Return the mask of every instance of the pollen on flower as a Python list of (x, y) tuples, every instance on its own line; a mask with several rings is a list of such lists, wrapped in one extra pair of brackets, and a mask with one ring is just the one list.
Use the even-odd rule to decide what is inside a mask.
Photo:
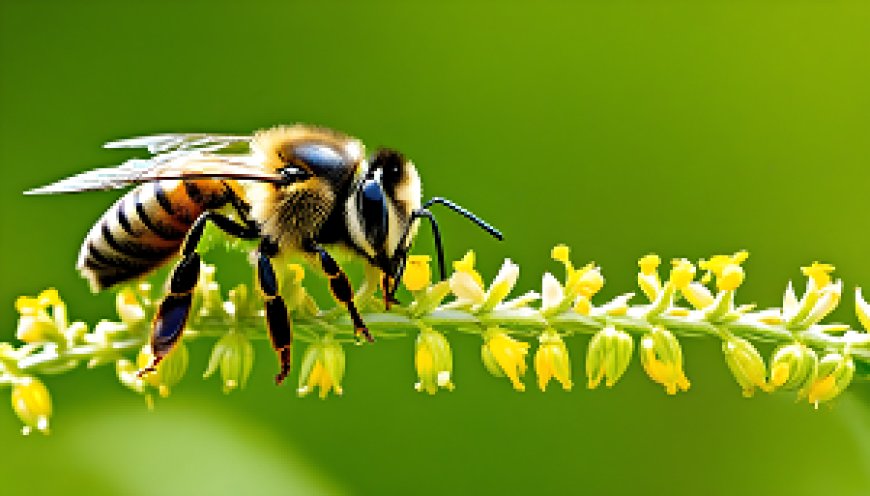
[(570, 252), (569, 247), (563, 244), (560, 244), (553, 247), (551, 251), (551, 258), (556, 261), (564, 263), (570, 263), (569, 254)]
[(469, 274), (479, 286), (483, 287), (484, 283), (482, 277), (475, 269), (475, 252), (470, 249), (462, 259), (453, 262), (454, 271)]

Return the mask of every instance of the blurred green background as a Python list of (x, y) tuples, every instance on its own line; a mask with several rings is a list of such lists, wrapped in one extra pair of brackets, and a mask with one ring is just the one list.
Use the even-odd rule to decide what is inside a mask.
[[(20, 192), (87, 168), (117, 163), (125, 153), (99, 149), (102, 142), (123, 137), (170, 131), (246, 132), (280, 123), (309, 122), (344, 130), (370, 144), (397, 147), (415, 159), (424, 177), (426, 195), (447, 195), (504, 229), (508, 240), (499, 245), (456, 216), (440, 215), (450, 259), (473, 247), (488, 278), (508, 256), (522, 265), (520, 291), (539, 287), (541, 272), (561, 270), (547, 255), (553, 243), (569, 243), (576, 262), (594, 260), (605, 268), (603, 299), (634, 288), (637, 258), (649, 252), (695, 259), (744, 248), (752, 252), (740, 301), (777, 306), (787, 279), (800, 279), (799, 266), (817, 259), (836, 264), (849, 289), (834, 319), (854, 324), (851, 286), (870, 283), (867, 205), (870, 153), (870, 6), (865, 2), (436, 2), (352, 4), (324, 2), (36, 2), (0, 1), (0, 255), (0, 340), (14, 340), (14, 298), (54, 285), (69, 303), (73, 317), (91, 322), (113, 314), (112, 295), (91, 295), (73, 268), (81, 238), (119, 193), (24, 198)], [(11, 408), (0, 408), (0, 491), (4, 494), (489, 494), (661, 494), (870, 494), (870, 385), (858, 383), (834, 405), (814, 410), (784, 393), (743, 400), (713, 340), (685, 340), (686, 369), (694, 387), (673, 399), (646, 378), (637, 362), (614, 390), (589, 392), (582, 387), (582, 359), (587, 338), (571, 338), (576, 390), (537, 392), (530, 372), (523, 395), (486, 373), (479, 360), (479, 338), (452, 334), (457, 390), (432, 397), (414, 392), (413, 340), (391, 340), (349, 350), (344, 397), (322, 401), (294, 396), (295, 374), (284, 388), (272, 385), (276, 362), (264, 342), (247, 390), (224, 397), (216, 380), (199, 380), (210, 349), (205, 341), (192, 343), (191, 371), (172, 396), (148, 413), (141, 398), (120, 387), (109, 367), (46, 378), (56, 404), (52, 435), (23, 438)], [(241, 257), (228, 257), (218, 273), (240, 279), (246, 269)], [(416, 250), (427, 251), (432, 243), (423, 234)]]

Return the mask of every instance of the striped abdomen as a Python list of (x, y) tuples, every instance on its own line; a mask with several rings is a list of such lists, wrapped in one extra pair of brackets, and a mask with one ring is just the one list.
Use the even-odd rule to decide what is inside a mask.
[(231, 188), (224, 180), (200, 180), (169, 180), (143, 184), (130, 191), (120, 199), (100, 218), (87, 235), (81, 248), (77, 265), (78, 270), (90, 283), (92, 290), (97, 291), (141, 276), (162, 265), (170, 258), (177, 254), (189, 229), (198, 216), (208, 209), (215, 209), (227, 203)]

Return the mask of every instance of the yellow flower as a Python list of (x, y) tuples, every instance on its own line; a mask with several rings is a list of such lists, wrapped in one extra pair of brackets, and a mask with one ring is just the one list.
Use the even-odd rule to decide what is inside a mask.
[(822, 288), (831, 283), (831, 279), (830, 275), (835, 269), (834, 265), (820, 263), (815, 261), (808, 267), (802, 267), (801, 272), (811, 280), (816, 288)]
[(855, 308), (856, 314), (862, 326), (866, 331), (870, 331), (870, 307), (863, 297), (861, 287), (855, 287)]
[(630, 335), (611, 326), (608, 326), (594, 334), (587, 348), (586, 371), (589, 389), (596, 389), (604, 379), (607, 387), (613, 387), (628, 368), (633, 350), (633, 341)]
[(553, 247), (551, 251), (551, 258), (556, 261), (560, 262), (564, 264), (568, 273), (567, 275), (570, 275), (570, 272), (573, 272), (573, 265), (572, 265), (569, 257), (570, 253), (569, 247), (563, 244), (560, 244)]
[[(155, 371), (138, 374), (144, 384), (137, 389), (136, 385), (126, 384), (135, 390), (144, 390), (144, 385), (156, 389), (161, 398), (169, 396), (172, 387), (179, 383), (187, 371), (189, 360), (189, 351), (182, 340), (159, 362)], [(136, 363), (140, 371), (154, 363), (150, 345), (144, 345), (137, 357)], [(123, 383), (125, 378), (121, 378)]]
[(578, 293), (583, 296), (590, 298), (601, 290), (605, 282), (600, 270), (600, 268), (592, 264), (590, 264), (584, 268), (577, 282), (578, 288)]
[(507, 375), (516, 391), (525, 391), (525, 385), (520, 381), (520, 377), (525, 373), (527, 366), (525, 360), (530, 344), (513, 339), (503, 329), (495, 327), (488, 330), (484, 335), (484, 343), (482, 347), (482, 357), (484, 364), (491, 373), (498, 377)]
[(663, 385), (668, 395), (675, 395), (679, 390), (688, 391), (690, 384), (683, 371), (682, 352), (678, 341), (670, 331), (657, 327), (641, 339), (640, 356), (643, 367), (651, 379)]
[(431, 270), (429, 264), (431, 258), (427, 255), (411, 255), (407, 258), (405, 271), (403, 277), (403, 283), (408, 290), (414, 292), (422, 290), (428, 287), (431, 283)]
[(561, 337), (554, 330), (547, 330), (539, 336), (539, 345), (534, 358), (535, 369), (541, 391), (545, 391), (547, 385), (551, 378), (555, 378), (562, 386), (565, 391), (570, 391), (572, 387), (570, 363), (568, 351)]
[(738, 337), (732, 336), (723, 341), (723, 351), (728, 366), (736, 380), (741, 387), (745, 397), (751, 397), (754, 393), (756, 387), (768, 393), (772, 390), (768, 384), (766, 367), (762, 358), (753, 345), (748, 341)]
[(637, 277), (638, 284), (640, 288), (651, 302), (655, 300), (662, 289), (661, 283), (657, 269), (661, 262), (660, 258), (654, 254), (650, 254), (641, 258), (638, 263), (640, 270)]
[(670, 273), (669, 280), (677, 289), (681, 289), (687, 286), (694, 278), (696, 272), (696, 268), (692, 263), (685, 259), (676, 259), (672, 261), (672, 268)]
[(451, 379), (453, 364), (450, 346), (443, 334), (428, 328), (421, 331), (416, 340), (415, 361), (415, 367), (420, 380), (415, 385), (416, 391), (423, 391), (434, 395), (438, 388), (455, 389)]
[(116, 311), (122, 322), (129, 325), (133, 325), (145, 321), (146, 317), (146, 311), (141, 303), (137, 294), (131, 287), (127, 286), (118, 291), (115, 302), (116, 306)]
[(13, 387), (11, 399), (13, 408), (20, 420), (25, 424), (21, 432), (26, 435), (35, 429), (45, 434), (49, 433), (49, 418), (52, 412), (52, 404), (49, 392), (42, 382), (33, 377), (26, 377), (18, 380)]
[(453, 267), (455, 272), (468, 274), (479, 286), (483, 287), (483, 280), (480, 274), (474, 269), (475, 261), (475, 254), (473, 250), (469, 250), (462, 259), (453, 262)]
[(341, 384), (345, 369), (345, 356), (344, 351), (340, 344), (328, 336), (310, 345), (304, 354), (301, 367), (297, 392), (299, 396), (305, 396), (319, 386), (319, 398), (324, 399), (331, 390), (337, 395), (341, 395), (343, 391)]
[(821, 359), (818, 369), (818, 374), (814, 381), (809, 385), (806, 392), (808, 402), (818, 408), (819, 403), (830, 401), (844, 391), (851, 381), (854, 375), (855, 367), (854, 362), (850, 356), (837, 353), (830, 353)]
[(742, 283), (744, 281), (745, 275), (744, 271), (741, 266), (734, 264), (729, 264), (724, 267), (721, 274), (717, 279), (717, 288), (721, 291), (732, 291), (737, 289)]
[(771, 372), (770, 383), (774, 388), (791, 389), (801, 389), (805, 388), (814, 381), (818, 372), (818, 358), (814, 350), (800, 343), (793, 343), (778, 348), (774, 353), (771, 363)]
[(16, 301), (15, 306), (20, 315), (16, 335), (18, 339), (26, 343), (38, 343), (48, 341), (61, 341), (65, 340), (63, 333), (67, 328), (66, 306), (60, 298), (56, 289), (45, 289), (38, 297), (21, 296)]
[(698, 282), (692, 282), (679, 290), (683, 296), (689, 303), (693, 307), (698, 310), (704, 309), (710, 306), (715, 302), (715, 298), (707, 287)]
[(476, 272), (469, 272), (468, 264), (473, 262), (473, 256), (468, 263), (469, 256), (467, 254), (464, 259), (458, 262), (454, 262), (454, 268), (458, 263), (461, 269), (453, 273), (448, 281), (451, 289), (458, 299), (453, 304), (460, 306), (471, 306), (474, 313), (486, 313), (492, 311), (503, 301), (513, 288), (519, 276), (519, 267), (509, 259), (505, 260), (499, 272), (490, 284), (489, 289), (485, 291), (482, 281)]
[(250, 341), (243, 333), (235, 331), (228, 331), (216, 343), (212, 351), (207, 368), (202, 377), (207, 378), (220, 368), (221, 378), (224, 393), (228, 393), (237, 388), (244, 388), (252, 369), (254, 358), (254, 348)]

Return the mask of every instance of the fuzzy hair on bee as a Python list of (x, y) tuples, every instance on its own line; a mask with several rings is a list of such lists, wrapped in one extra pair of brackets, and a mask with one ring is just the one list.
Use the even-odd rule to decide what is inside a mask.
[[(441, 277), (445, 277), (443, 248), (437, 223), (429, 207), (439, 203), (466, 217), (500, 240), (502, 233), (455, 203), (438, 197), (423, 203), (421, 179), (414, 164), (397, 150), (380, 149), (368, 156), (360, 140), (331, 129), (298, 124), (271, 128), (248, 136), (197, 134), (164, 134), (109, 142), (105, 148), (146, 148), (151, 157), (130, 159), (118, 166), (95, 169), (25, 193), (49, 194), (133, 187), (100, 217), (83, 241), (77, 266), (95, 292), (142, 276), (178, 257), (168, 283), (168, 292), (157, 311), (151, 332), (152, 363), (139, 373), (149, 373), (177, 343), (185, 327), (201, 265), (197, 245), (208, 222), (231, 236), (260, 241), (254, 260), (264, 301), (267, 328), (280, 362), (279, 383), (289, 374), (292, 336), (286, 305), (280, 294), (271, 259), (286, 253), (303, 253), (327, 275), (333, 295), (349, 312), (358, 338), (373, 340), (354, 303), (350, 281), (326, 247), (344, 247), (381, 271), (385, 306), (390, 307), (418, 228), (416, 219), (427, 218), (433, 231)], [(236, 212), (232, 217), (223, 213), (228, 207)]]

